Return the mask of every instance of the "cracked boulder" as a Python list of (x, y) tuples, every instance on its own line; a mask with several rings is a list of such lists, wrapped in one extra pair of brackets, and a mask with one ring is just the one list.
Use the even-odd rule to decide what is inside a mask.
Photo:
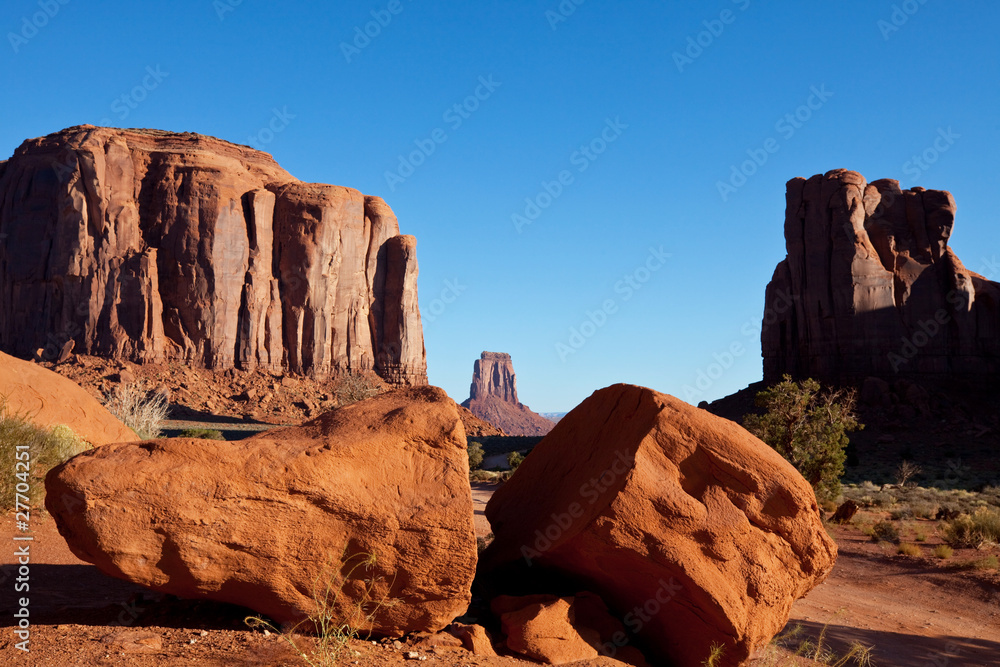
[(216, 600), (246, 606), (281, 623), (294, 624), (314, 615), (325, 590), (343, 594), (333, 603), (336, 614), (359, 629), (382, 637), (441, 630), (468, 608), (477, 555), (465, 436), (456, 405), (441, 388), (405, 388), (335, 410), (298, 427), (278, 428), (243, 441), (225, 442), (190, 439), (168, 439), (105, 446), (83, 454), (52, 470), (46, 480), (46, 506), (74, 554), (107, 574), (180, 597)]
[(836, 546), (824, 529), (814, 494), (806, 480), (778, 454), (738, 425), (671, 397), (638, 386), (616, 385), (597, 391), (560, 421), (524, 460), (510, 480), (498, 489), (485, 509), (496, 538), (480, 559), (483, 585), (501, 587), (504, 582), (533, 582), (534, 588), (571, 584), (598, 594), (623, 621), (625, 633), (615, 639), (615, 646), (638, 646), (653, 664), (698, 667), (708, 658), (714, 644), (724, 649), (719, 665), (730, 667), (741, 664), (785, 626), (793, 603), (830, 575), (836, 556)]

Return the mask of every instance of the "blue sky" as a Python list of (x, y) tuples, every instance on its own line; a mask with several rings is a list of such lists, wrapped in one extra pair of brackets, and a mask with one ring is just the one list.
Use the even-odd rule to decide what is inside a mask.
[[(522, 401), (537, 411), (567, 411), (598, 388), (620, 381), (641, 384), (694, 401), (727, 395), (761, 378), (759, 326), (765, 286), (783, 253), (784, 182), (837, 168), (953, 192), (960, 208), (952, 245), (969, 268), (985, 273), (1000, 252), (996, 230), (1000, 128), (1000, 5), (982, 0), (948, 4), (940, 0), (767, 3), (757, 0), (696, 2), (488, 1), (266, 2), (262, 0), (181, 0), (165, 4), (119, 0), (7, 0), (2, 7), (0, 154), (8, 157), (22, 140), (83, 123), (197, 132), (260, 147), (301, 180), (345, 185), (385, 198), (398, 215), (402, 231), (418, 237), (420, 287), (430, 379), (460, 401), (467, 397), (473, 362), (484, 349), (512, 353)], [(722, 194), (734, 167), (756, 156), (755, 173)], [(728, 366), (701, 394), (688, 391), (714, 362)]]

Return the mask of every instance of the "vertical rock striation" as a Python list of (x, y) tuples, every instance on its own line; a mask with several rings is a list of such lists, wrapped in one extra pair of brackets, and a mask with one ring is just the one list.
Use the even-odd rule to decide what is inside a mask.
[(73, 340), (77, 352), (141, 362), (179, 360), (213, 369), (262, 367), (324, 377), (332, 372), (374, 370), (392, 383), (426, 384), (426, 358), (417, 302), (415, 239), (400, 235), (396, 218), (384, 201), (349, 188), (299, 182), (265, 153), (202, 135), (79, 126), (22, 144), (11, 159), (0, 164), (0, 349), (23, 356)]
[(966, 269), (948, 245), (955, 219), (956, 203), (949, 192), (917, 188), (901, 190), (897, 181), (885, 179), (869, 183), (859, 173), (840, 169), (806, 179), (798, 177), (787, 182), (785, 232), (787, 256), (777, 267), (766, 292), (762, 339), (765, 382), (777, 381), (784, 374), (850, 383), (871, 376), (917, 375), (944, 378), (983, 378), (1000, 371), (1000, 285)]

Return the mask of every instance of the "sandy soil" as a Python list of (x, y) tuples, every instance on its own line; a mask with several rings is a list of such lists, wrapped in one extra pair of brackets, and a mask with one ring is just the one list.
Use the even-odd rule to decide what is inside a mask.
[[(243, 623), (247, 610), (229, 605), (186, 600), (150, 593), (132, 584), (107, 577), (74, 557), (48, 517), (33, 517), (30, 584), (31, 653), (25, 654), (15, 648), (12, 590), (16, 573), (11, 563), (16, 530), (12, 516), (6, 516), (0, 531), (3, 553), (0, 585), (5, 591), (0, 608), (0, 665), (74, 666), (105, 665), (171, 666), (180, 665), (303, 665), (280, 637), (249, 630)], [(842, 654), (853, 640), (875, 648), (875, 664), (900, 667), (983, 667), (1000, 665), (1000, 573), (956, 568), (957, 564), (998, 552), (957, 551), (948, 562), (931, 557), (935, 537), (922, 544), (920, 557), (897, 556), (894, 549), (872, 543), (853, 526), (832, 528), (842, 552), (831, 578), (794, 606), (789, 628), (803, 626), (798, 640), (787, 642), (792, 650), (801, 639), (818, 637), (826, 626), (826, 645)], [(398, 644), (357, 641), (351, 646), (359, 653), (341, 662), (360, 666), (412, 663), (406, 652), (415, 652), (429, 664), (483, 666), (532, 664), (512, 657), (486, 658), (473, 656), (448, 634), (414, 637)], [(819, 664), (793, 657), (790, 649), (773, 646), (763, 650), (753, 664), (760, 666)], [(482, 512), (493, 489), (488, 484), (474, 487), (477, 529), (481, 537), (490, 530)], [(622, 665), (611, 659), (574, 663), (579, 667)]]

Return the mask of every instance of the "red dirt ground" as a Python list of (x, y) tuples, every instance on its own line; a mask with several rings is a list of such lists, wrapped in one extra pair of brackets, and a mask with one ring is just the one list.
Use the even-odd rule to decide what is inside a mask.
[[(31, 652), (27, 656), (15, 648), (13, 599), (5, 593), (0, 611), (0, 665), (74, 666), (107, 665), (169, 666), (190, 665), (303, 665), (280, 637), (247, 629), (243, 622), (248, 610), (224, 604), (183, 600), (148, 592), (131, 584), (108, 577), (72, 555), (49, 517), (33, 517), (30, 584)], [(852, 640), (874, 647), (874, 664), (898, 667), (983, 667), (1000, 665), (1000, 575), (994, 570), (959, 569), (956, 565), (999, 551), (963, 550), (945, 562), (932, 558), (931, 551), (940, 540), (930, 537), (918, 557), (898, 556), (893, 549), (873, 543), (852, 526), (832, 527), (842, 552), (831, 578), (794, 606), (789, 626), (802, 625), (802, 633), (790, 648), (806, 637), (815, 641), (826, 625), (826, 644), (842, 655)], [(404, 654), (410, 650), (427, 657), (426, 663), (448, 666), (532, 665), (512, 657), (477, 658), (444, 633), (399, 644), (356, 641), (352, 646), (360, 655), (341, 659), (342, 664), (367, 666), (408, 663)], [(12, 590), (15, 573), (10, 565), (16, 531), (13, 516), (6, 516), (0, 534), (4, 546), (3, 589)], [(775, 646), (764, 649), (751, 664), (759, 666), (820, 664), (794, 657), (789, 649)], [(479, 484), (474, 490), (478, 533), (485, 535), (489, 527), (481, 513), (493, 489)], [(622, 665), (612, 659), (573, 663), (579, 667)]]

